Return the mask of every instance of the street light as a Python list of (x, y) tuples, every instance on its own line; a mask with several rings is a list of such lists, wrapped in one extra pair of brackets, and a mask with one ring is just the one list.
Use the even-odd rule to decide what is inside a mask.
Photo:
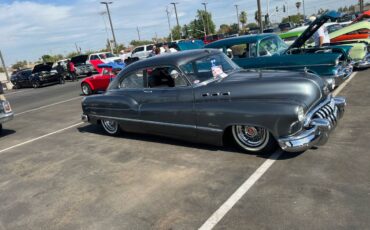
[(207, 5), (208, 3), (207, 2), (203, 2), (202, 5), (204, 5), (205, 11), (205, 18), (206, 22), (205, 20), (207, 27), (208, 34), (210, 32), (208, 18)]
[(238, 34), (240, 30), (240, 26), (239, 13), (238, 6), (240, 5), (235, 4), (237, 5), (234, 5), (236, 9), (237, 22), (238, 28)]
[(177, 10), (176, 5), (179, 3), (175, 2), (171, 2), (170, 5), (171, 3), (174, 7), (176, 18), (178, 28), (179, 27), (180, 27), (179, 21), (178, 18)]
[(112, 54), (114, 53), (113, 50), (110, 38), (109, 37), (108, 28), (107, 30), (107, 25), (104, 15), (107, 13), (105, 12), (101, 12), (100, 14), (102, 17), (104, 23), (106, 35), (107, 35), (107, 41), (109, 45), (110, 50)]
[(258, 12), (258, 20), (260, 29), (260, 33), (263, 33), (263, 29), (262, 18), (261, 3), (261, 1), (259, 0), (257, 0)]
[(170, 13), (170, 11), (169, 11), (167, 6), (166, 10), (168, 22), (169, 29), (171, 42), (173, 41), (172, 28), (171, 30), (170, 16), (169, 17)]
[(114, 47), (117, 48), (117, 44), (115, 35), (113, 27), (110, 13), (109, 8), (109, 6), (107, 5), (114, 3), (112, 2), (100, 2), (100, 3), (105, 5), (107, 10), (108, 15), (111, 29), (114, 43)]

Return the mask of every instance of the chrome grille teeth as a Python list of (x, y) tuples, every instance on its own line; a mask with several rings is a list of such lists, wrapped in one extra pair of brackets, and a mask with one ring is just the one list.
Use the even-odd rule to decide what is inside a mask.
[(317, 117), (323, 119), (327, 119), (331, 124), (331, 125), (335, 126), (337, 123), (337, 118), (334, 112), (335, 110), (335, 105), (334, 108), (329, 104), (326, 104), (326, 105), (322, 107), (315, 113), (314, 117)]

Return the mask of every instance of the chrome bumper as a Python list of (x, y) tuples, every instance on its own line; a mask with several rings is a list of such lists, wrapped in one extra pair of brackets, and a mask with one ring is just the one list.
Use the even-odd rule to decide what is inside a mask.
[[(277, 141), (282, 149), (287, 152), (301, 152), (316, 146), (324, 145), (327, 141), (332, 130), (336, 127), (338, 120), (342, 118), (346, 104), (346, 98), (340, 97), (329, 98), (329, 102), (324, 105), (328, 106), (329, 104), (333, 104), (334, 110), (333, 115), (328, 113), (328, 117), (322, 118), (314, 118), (309, 120), (307, 125), (305, 125), (307, 128), (295, 135), (287, 137), (281, 138)], [(324, 106), (319, 108), (314, 112), (319, 112), (322, 108), (324, 111), (328, 111)]]
[(369, 68), (370, 66), (370, 54), (368, 54), (362, 61), (356, 62), (354, 63), (354, 67), (358, 69), (362, 69)]
[(1, 113), (0, 116), (0, 124), (7, 122), (13, 119), (14, 115), (13, 112), (9, 112), (11, 113), (4, 113), (6, 114)]
[(84, 122), (88, 122), (89, 120), (88, 116), (84, 114), (81, 115), (81, 120)]

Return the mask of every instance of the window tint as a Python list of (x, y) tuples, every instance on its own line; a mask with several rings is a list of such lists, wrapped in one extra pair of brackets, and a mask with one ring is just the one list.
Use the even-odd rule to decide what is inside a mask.
[(92, 55), (90, 58), (90, 60), (98, 60), (100, 58), (96, 55)]
[(278, 49), (277, 39), (276, 39), (273, 37), (269, 38), (267, 38), (263, 40), (260, 42), (259, 51), (259, 56), (271, 56), (276, 53), (277, 53)]
[(135, 88), (143, 88), (144, 83), (144, 79), (143, 70), (139, 70), (139, 71), (132, 72), (125, 76), (124, 76), (119, 85), (119, 88), (128, 88), (126, 89)]
[(133, 53), (140, 52), (144, 51), (144, 47), (139, 47), (135, 48), (135, 49)]
[(148, 79), (148, 87), (151, 88), (163, 88), (174, 87), (187, 86), (187, 81), (181, 76), (179, 72), (176, 68), (172, 67), (158, 67), (154, 68), (151, 68), (147, 69)]

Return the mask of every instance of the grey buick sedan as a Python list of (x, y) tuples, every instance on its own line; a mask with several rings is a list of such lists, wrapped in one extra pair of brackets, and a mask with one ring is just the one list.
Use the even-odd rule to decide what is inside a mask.
[(160, 135), (162, 136), (215, 145), (222, 145), (225, 138), (232, 138), (237, 145), (249, 153), (260, 154), (272, 151), (279, 147), (288, 152), (303, 151), (312, 147), (324, 144), (344, 112), (346, 101), (341, 97), (333, 97), (329, 92), (327, 84), (319, 77), (310, 73), (279, 71), (260, 71), (242, 70), (219, 50), (203, 49), (158, 56), (137, 62), (129, 66), (119, 73), (115, 80), (111, 82), (105, 94), (85, 97), (82, 102), (82, 120), (88, 122), (101, 125), (106, 132), (111, 135), (116, 135), (123, 131)]

